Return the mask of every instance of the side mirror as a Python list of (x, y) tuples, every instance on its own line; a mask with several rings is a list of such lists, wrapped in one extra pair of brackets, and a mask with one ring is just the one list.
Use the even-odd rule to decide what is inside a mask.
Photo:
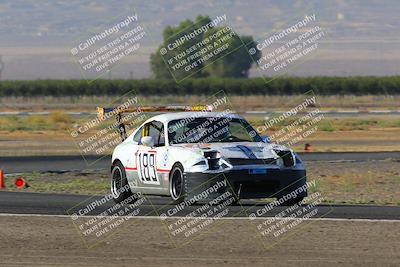
[(268, 136), (261, 136), (262, 142), (266, 143), (270, 143), (271, 142), (271, 138)]
[(141, 142), (144, 146), (153, 147), (154, 147), (154, 141), (152, 137), (150, 136), (145, 136), (141, 138)]

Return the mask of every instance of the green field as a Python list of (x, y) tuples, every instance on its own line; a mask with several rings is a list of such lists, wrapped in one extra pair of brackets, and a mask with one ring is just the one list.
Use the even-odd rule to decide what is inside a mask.
[(221, 90), (230, 95), (288, 95), (303, 94), (310, 91), (320, 95), (343, 95), (347, 94), (362, 95), (370, 94), (375, 95), (392, 95), (400, 93), (400, 76), (380, 77), (370, 76), (348, 77), (283, 77), (274, 78), (269, 77), (259, 78), (208, 78), (186, 79), (178, 83), (172, 79), (154, 80), (156, 79), (130, 80), (97, 80), (89, 83), (85, 80), (42, 80), (20, 81), (2, 81), (0, 84), (0, 96), (68, 96), (91, 95), (101, 96), (106, 95), (122, 95), (133, 90), (136, 94), (147, 95), (211, 95)]
[[(80, 111), (95, 112), (97, 106), (108, 106), (112, 103), (119, 103), (121, 96), (38, 96), (34, 97), (12, 96), (0, 97), (0, 111), (58, 111), (62, 112), (69, 111)], [(363, 111), (384, 109), (393, 110), (400, 110), (400, 94), (394, 95), (387, 95), (383, 94), (377, 95), (352, 95), (316, 95), (316, 100), (317, 106), (323, 110), (331, 110), (346, 109)], [(243, 96), (235, 95), (227, 95), (227, 98), (233, 110), (240, 112), (254, 110), (269, 111), (286, 110), (304, 99), (309, 94), (281, 95), (247, 95)], [(194, 95), (183, 94), (179, 95), (137, 95), (140, 104), (145, 105), (171, 105), (175, 104), (184, 105), (190, 105), (209, 104), (210, 100), (212, 96), (206, 94), (200, 95)]]
[[(53, 112), (48, 116), (36, 115), (27, 117), (21, 116), (4, 116), (0, 117), (0, 131), (16, 132), (17, 131), (27, 132), (36, 131), (63, 131), (68, 132), (74, 125), (78, 125), (86, 122), (87, 118), (76, 118), (62, 112)], [(319, 128), (319, 131), (325, 131), (329, 132), (338, 131), (358, 131), (356, 130), (367, 131), (373, 129), (400, 128), (400, 117), (389, 117), (385, 118), (379, 117), (373, 117), (371, 118), (325, 118), (318, 124)], [(269, 128), (270, 131), (277, 131), (294, 122), (297, 118), (288, 118), (276, 124)], [(262, 126), (265, 120), (248, 116), (247, 118), (253, 127)], [(112, 121), (107, 121), (105, 125), (101, 125), (97, 128), (102, 128), (112, 123)]]

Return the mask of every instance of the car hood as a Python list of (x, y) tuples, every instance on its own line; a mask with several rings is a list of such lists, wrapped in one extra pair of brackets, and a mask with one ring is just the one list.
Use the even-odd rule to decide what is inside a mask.
[(258, 142), (235, 142), (233, 143), (213, 143), (191, 144), (175, 144), (171, 146), (176, 147), (184, 148), (190, 150), (194, 152), (201, 153), (204, 151), (216, 150), (216, 151), (220, 152), (222, 157), (227, 158), (255, 159), (262, 159), (279, 158), (275, 152), (276, 150), (286, 151), (290, 150), (284, 146), (275, 144)]

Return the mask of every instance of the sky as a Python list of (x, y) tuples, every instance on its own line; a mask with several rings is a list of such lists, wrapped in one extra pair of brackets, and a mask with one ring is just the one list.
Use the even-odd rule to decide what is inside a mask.
[[(149, 61), (150, 55), (155, 52), (163, 40), (162, 34), (164, 27), (176, 25), (186, 19), (194, 20), (198, 15), (207, 15), (213, 18), (226, 14), (227, 19), (224, 23), (240, 35), (250, 35), (260, 43), (277, 33), (294, 25), (308, 16), (316, 15), (312, 25), (302, 28), (302, 33), (318, 26), (323, 33), (323, 37), (317, 41), (318, 48), (301, 58), (299, 62), (277, 72), (262, 70), (255, 62), (250, 72), (250, 77), (283, 75), (296, 76), (342, 76), (369, 75), (384, 76), (400, 74), (400, 28), (398, 16), (400, 12), (400, 0), (327, 0), (319, 1), (283, 0), (222, 0), (218, 1), (168, 0), (128, 1), (108, 0), (101, 1), (17, 0), (0, 0), (0, 68), (2, 80), (53, 79), (85, 79), (92, 80), (99, 77), (115, 79), (139, 79), (151, 77)], [(113, 27), (131, 15), (137, 15), (137, 21), (132, 22), (131, 27), (141, 26), (145, 34), (136, 50), (124, 57), (106, 71), (95, 72), (85, 70), (79, 60), (88, 54), (73, 55), (71, 50), (86, 40)], [(294, 35), (278, 41), (275, 45), (262, 50), (264, 56), (291, 39)], [(102, 43), (100, 41), (84, 52), (93, 51), (114, 38), (110, 37)]]

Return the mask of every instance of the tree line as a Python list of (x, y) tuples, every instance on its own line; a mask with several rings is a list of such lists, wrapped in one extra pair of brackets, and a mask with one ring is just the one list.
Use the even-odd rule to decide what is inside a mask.
[(222, 90), (228, 94), (237, 95), (281, 95), (302, 94), (311, 90), (317, 94), (325, 95), (348, 94), (360, 95), (367, 94), (400, 94), (400, 76), (395, 76), (391, 77), (284, 77), (273, 79), (254, 78), (248, 79), (222, 78), (208, 78), (186, 79), (179, 84), (172, 80), (168, 79), (118, 80), (99, 80), (89, 83), (84, 80), (41, 80), (19, 81), (0, 81), (0, 96), (59, 96), (102, 95), (121, 95), (128, 92), (133, 91), (138, 94), (145, 95), (207, 95), (215, 93)]

